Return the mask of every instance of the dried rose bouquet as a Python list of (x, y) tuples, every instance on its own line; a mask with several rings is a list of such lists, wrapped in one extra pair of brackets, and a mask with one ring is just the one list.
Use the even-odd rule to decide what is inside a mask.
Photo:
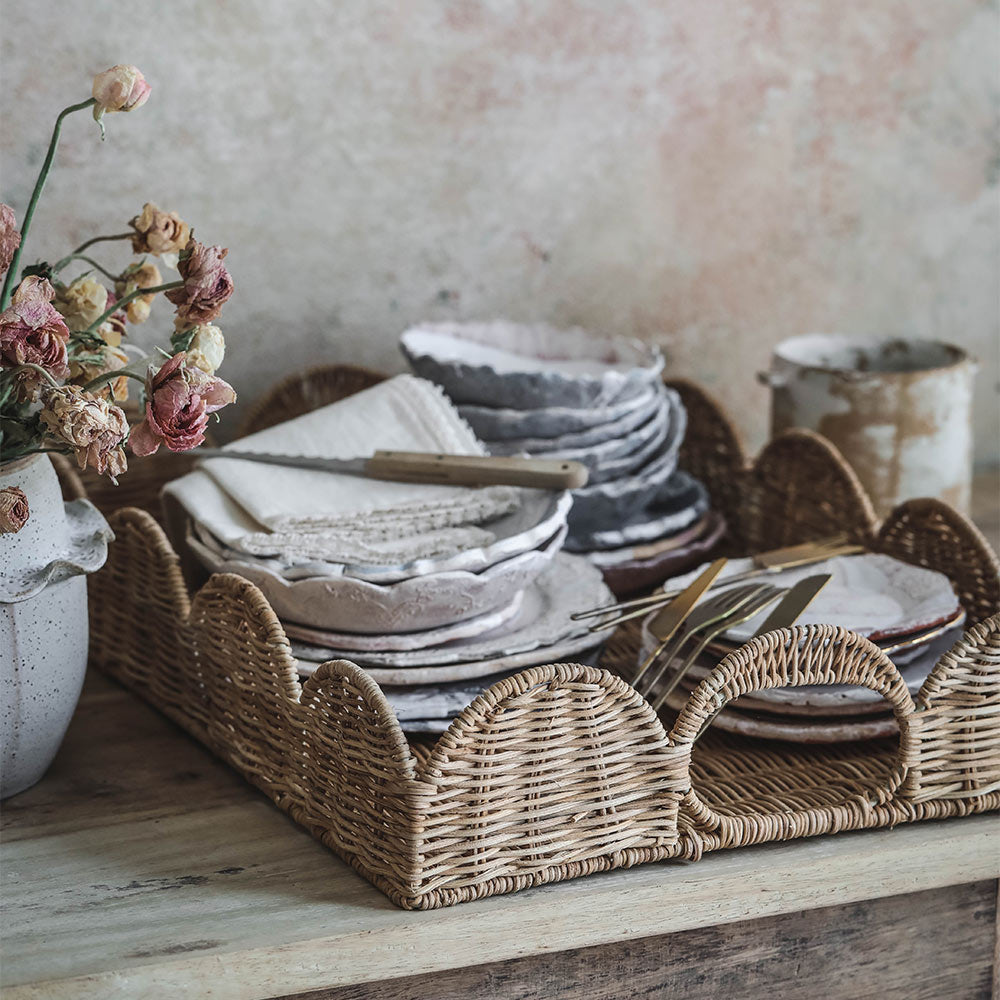
[[(32, 218), (53, 162), (64, 118), (89, 107), (104, 136), (104, 114), (137, 110), (147, 101), (151, 89), (136, 66), (117, 65), (95, 77), (90, 99), (63, 109), (57, 118), (48, 151), (18, 232), (13, 209), (0, 203), (0, 274), (4, 279), (0, 308), (0, 460), (6, 461), (41, 452), (75, 454), (80, 468), (90, 467), (114, 480), (127, 469), (126, 445), (138, 456), (152, 455), (162, 444), (172, 451), (188, 451), (203, 442), (209, 415), (236, 400), (234, 389), (214, 374), (224, 358), (224, 338), (214, 322), (233, 291), (233, 282), (223, 262), (228, 250), (196, 241), (189, 225), (174, 212), (165, 212), (148, 202), (130, 222), (127, 232), (93, 237), (54, 263), (43, 261), (21, 268), (21, 256)], [(175, 308), (170, 350), (150, 357), (131, 358), (125, 341), (130, 324), (144, 323), (160, 292)], [(96, 243), (129, 239), (136, 260), (117, 275), (107, 270), (85, 252)], [(130, 378), (141, 383), (142, 419), (130, 429), (124, 408)], [(176, 280), (164, 280), (160, 267), (178, 271)], [(83, 265), (87, 270), (70, 279), (67, 273)]]

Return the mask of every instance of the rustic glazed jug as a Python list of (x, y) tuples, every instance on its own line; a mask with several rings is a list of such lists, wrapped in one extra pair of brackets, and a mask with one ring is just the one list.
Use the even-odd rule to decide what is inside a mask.
[(761, 374), (761, 380), (772, 388), (772, 436), (794, 427), (815, 430), (832, 442), (854, 469), (869, 494), (879, 517), (886, 517), (899, 502), (915, 497), (936, 497), (963, 511), (968, 511), (971, 485), (972, 432), (971, 415), (973, 380), (977, 363), (958, 347), (938, 342), (901, 340), (861, 341), (835, 335), (811, 334), (785, 340), (774, 349), (771, 371)]
[(0, 534), (0, 780), (0, 797), (6, 798), (31, 786), (41, 778), (58, 750), (79, 697), (87, 662), (88, 628), (86, 575), (104, 564), (112, 532), (100, 512), (87, 500), (64, 502), (56, 473), (47, 455), (39, 454), (0, 465), (0, 487), (17, 486), (26, 494), (30, 515), (20, 532)]

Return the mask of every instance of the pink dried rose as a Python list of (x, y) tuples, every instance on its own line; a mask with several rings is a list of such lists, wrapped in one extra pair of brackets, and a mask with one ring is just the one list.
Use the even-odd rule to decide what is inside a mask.
[(41, 421), (49, 433), (58, 443), (70, 446), (74, 450), (80, 469), (91, 468), (114, 479), (126, 471), (127, 463), (123, 443), (128, 433), (128, 423), (124, 412), (116, 405), (77, 386), (69, 384), (57, 387), (44, 386), (41, 393), (42, 404)]
[(134, 231), (131, 240), (134, 253), (149, 253), (157, 256), (166, 255), (176, 255), (187, 246), (191, 233), (190, 226), (180, 218), (176, 212), (161, 211), (154, 203), (145, 203), (141, 213), (130, 221), (129, 225)]
[(206, 246), (192, 239), (178, 265), (179, 272), (184, 281), (183, 286), (165, 292), (166, 298), (177, 306), (176, 323), (180, 329), (210, 323), (220, 314), (222, 306), (233, 294), (234, 287), (232, 279), (223, 262), (229, 249), (216, 246)]
[(157, 372), (150, 368), (146, 378), (146, 408), (144, 420), (134, 428), (130, 437), (130, 445), (134, 455), (143, 456), (154, 454), (162, 443), (173, 452), (187, 451), (200, 445), (204, 440), (209, 415), (236, 400), (236, 394), (230, 385), (221, 379), (185, 364), (186, 356), (185, 351), (172, 356)]
[(29, 520), (30, 512), (26, 494), (19, 488), (11, 486), (0, 489), (0, 533), (18, 533)]
[[(23, 279), (14, 293), (10, 306), (0, 316), (0, 366), (9, 367), (24, 364), (38, 365), (55, 378), (63, 378), (68, 375), (67, 354), (68, 329), (61, 315), (51, 304), (54, 294), (52, 286), (46, 279), (34, 275)], [(40, 373), (25, 369), (19, 376), (22, 396), (33, 398), (43, 377)]]
[(144, 104), (149, 96), (151, 89), (140, 70), (133, 65), (119, 64), (93, 77), (92, 96), (96, 102), (93, 111), (94, 120), (100, 121), (103, 115), (108, 112), (128, 112), (136, 109)]
[(14, 254), (20, 244), (21, 239), (13, 209), (4, 203), (0, 203), (0, 277), (4, 276), (10, 265)]
[[(118, 296), (123, 298), (142, 288), (156, 287), (162, 283), (162, 277), (158, 268), (153, 262), (144, 261), (130, 265), (115, 283), (115, 290)], [(150, 314), (150, 309), (156, 293), (141, 295), (126, 304), (125, 310), (128, 321), (137, 324), (145, 322)]]

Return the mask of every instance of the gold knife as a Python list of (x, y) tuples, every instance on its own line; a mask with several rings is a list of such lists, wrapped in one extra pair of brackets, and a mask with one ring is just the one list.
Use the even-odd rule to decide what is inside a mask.
[(649, 630), (660, 642), (642, 664), (631, 683), (634, 688), (640, 679), (660, 655), (684, 620), (689, 614), (699, 599), (711, 586), (727, 563), (727, 558), (721, 558), (716, 560), (676, 597), (658, 611), (650, 623)]
[(804, 578), (791, 586), (784, 596), (764, 622), (755, 632), (753, 638), (778, 629), (791, 627), (831, 578), (831, 574), (818, 574)]

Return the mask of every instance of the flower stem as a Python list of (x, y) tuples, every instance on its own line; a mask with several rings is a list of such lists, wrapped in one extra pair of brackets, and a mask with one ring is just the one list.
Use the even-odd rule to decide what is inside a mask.
[(84, 333), (94, 333), (103, 322), (131, 301), (143, 295), (152, 294), (179, 287), (184, 284), (183, 279), (154, 286), (136, 289), (131, 293), (123, 297), (110, 307), (91, 324)]
[(82, 386), (83, 391), (91, 392), (95, 389), (114, 381), (121, 377), (128, 377), (145, 385), (145, 378), (123, 367), (109, 371), (97, 376)]
[(42, 374), (52, 386), (58, 388), (59, 384), (46, 369), (36, 364), (25, 362), (5, 370), (5, 375), (9, 372), (12, 377), (20, 371), (24, 369), (32, 369)]
[(39, 174), (24, 217), (20, 233), (21, 237), (20, 244), (13, 254), (0, 297), (0, 310), (5, 310), (11, 299), (21, 256), (30, 227), (34, 212), (50, 171), (59, 139), (63, 121), (69, 114), (91, 107), (97, 103), (91, 98), (85, 101), (68, 107), (62, 110), (56, 120), (47, 153)]
[(114, 241), (118, 241), (130, 238), (135, 235), (132, 231), (118, 234), (98, 236), (86, 241), (75, 249), (72, 253), (78, 254), (89, 247), (99, 242)]
[(77, 252), (75, 252), (65, 257), (52, 267), (53, 273), (57, 273), (64, 267), (74, 260), (80, 260), (84, 261), (100, 272), (112, 281), (117, 281), (120, 275), (114, 275), (88, 256)]

